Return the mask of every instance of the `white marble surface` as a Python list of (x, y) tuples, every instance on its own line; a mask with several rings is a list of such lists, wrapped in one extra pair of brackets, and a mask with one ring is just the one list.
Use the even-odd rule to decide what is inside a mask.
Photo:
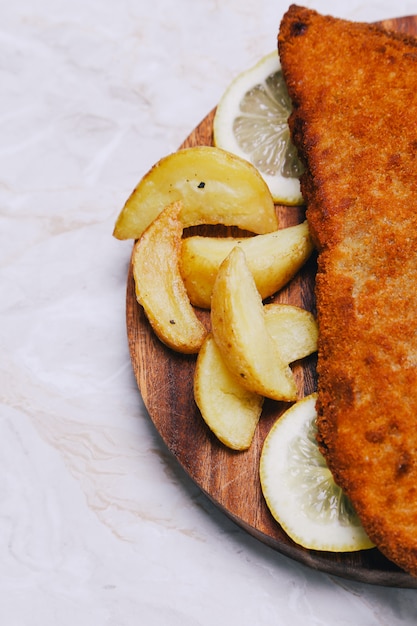
[[(176, 465), (158, 438), (145, 411), (131, 369), (125, 333), (125, 283), (131, 243), (115, 241), (111, 235), (115, 219), (130, 190), (153, 163), (176, 148), (218, 100), (231, 78), (274, 47), (279, 20), (289, 4), (279, 0), (40, 0), (2, 1), (0, 30), (0, 219), (1, 291), (0, 374), (1, 378), (0, 447), (0, 616), (1, 626), (155, 626), (210, 626), (214, 624), (318, 626), (380, 626), (415, 625), (417, 620), (417, 591), (374, 587), (314, 572), (282, 556), (249, 537), (214, 508)], [(417, 13), (417, 2), (323, 0), (304, 4), (338, 16), (367, 20)]]

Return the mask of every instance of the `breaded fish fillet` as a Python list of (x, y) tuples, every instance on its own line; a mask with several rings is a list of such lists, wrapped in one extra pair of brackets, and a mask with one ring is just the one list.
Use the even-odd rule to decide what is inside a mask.
[(386, 32), (377, 27), (334, 18), (292, 5), (282, 20), (278, 43), (283, 72), (294, 108), (290, 123), (294, 142), (306, 167), (301, 189), (307, 205), (307, 217), (319, 251), (316, 291), (319, 328), (318, 384), (318, 421), (319, 443), (336, 481), (350, 497), (369, 536), (387, 557), (412, 574), (417, 576), (417, 41), (410, 37)]

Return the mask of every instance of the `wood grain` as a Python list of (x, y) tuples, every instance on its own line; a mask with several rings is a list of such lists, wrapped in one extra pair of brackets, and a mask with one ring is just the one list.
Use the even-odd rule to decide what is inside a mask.
[[(168, 448), (188, 474), (216, 506), (250, 534), (277, 551), (314, 569), (351, 579), (386, 586), (417, 588), (417, 580), (402, 571), (375, 550), (344, 554), (307, 550), (292, 542), (271, 516), (262, 496), (258, 472), (259, 457), (264, 439), (277, 417), (287, 408), (285, 404), (267, 401), (251, 448), (245, 452), (234, 452), (223, 446), (210, 432), (203, 421), (193, 399), (193, 376), (196, 357), (177, 354), (165, 347), (154, 335), (141, 308), (136, 302), (133, 277), (130, 268), (127, 280), (126, 313), (127, 331), (133, 369), (146, 407), (155, 426)], [(294, 304), (315, 312), (314, 292), (315, 260), (313, 257), (302, 270), (273, 300)], [(300, 396), (307, 395), (316, 389), (315, 357), (313, 356), (293, 367)], [(213, 109), (180, 147), (212, 144)], [(294, 208), (276, 206), (280, 228), (298, 223), (305, 218), (304, 207)], [(381, 22), (390, 29), (417, 35), (417, 17), (411, 16)], [(209, 328), (209, 317), (206, 311), (196, 312)]]

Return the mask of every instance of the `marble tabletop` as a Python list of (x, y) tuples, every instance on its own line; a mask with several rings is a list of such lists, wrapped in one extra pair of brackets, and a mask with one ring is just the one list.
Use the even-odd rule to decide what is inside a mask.
[[(141, 176), (161, 157), (173, 151), (213, 107), (232, 78), (275, 47), (278, 24), (289, 4), (280, 0), (21, 0), (2, 2), (0, 34), (0, 226), (1, 284), (0, 541), (0, 621), (3, 626), (210, 626), (214, 624), (318, 626), (378, 626), (415, 625), (417, 620), (417, 591), (376, 587), (316, 572), (275, 552), (244, 532), (214, 507), (178, 466), (161, 441), (146, 412), (131, 369), (125, 329), (125, 290), (131, 243), (114, 240), (111, 233), (119, 210)], [(305, 5), (334, 15), (364, 21), (417, 13), (417, 2), (320, 0)]]

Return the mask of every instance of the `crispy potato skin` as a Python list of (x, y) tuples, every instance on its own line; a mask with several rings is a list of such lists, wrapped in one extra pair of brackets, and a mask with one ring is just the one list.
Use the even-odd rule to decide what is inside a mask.
[(179, 261), (183, 228), (180, 218), (182, 206), (180, 201), (166, 207), (145, 231), (135, 244), (132, 256), (133, 271), (137, 301), (144, 309), (146, 315), (155, 333), (161, 341), (173, 350), (186, 354), (198, 353), (207, 333), (205, 327), (198, 318), (190, 302), (180, 274)]
[(232, 375), (224, 363), (223, 359), (211, 333), (206, 338), (198, 354), (194, 378), (194, 398), (204, 420), (208, 426), (220, 441), (229, 448), (236, 450), (246, 450), (250, 447), (261, 414), (264, 401), (263, 396), (249, 391), (240, 384), (239, 380)]
[(211, 305), (211, 296), (216, 276), (221, 263), (231, 251), (235, 245), (241, 246), (245, 253), (247, 261), (262, 299), (269, 297), (278, 291), (291, 280), (308, 259), (313, 251), (313, 244), (310, 236), (307, 221), (297, 225), (285, 228), (269, 233), (240, 239), (232, 238), (221, 238), (194, 236), (183, 240), (181, 255), (181, 271), (191, 302), (196, 306), (209, 309)]
[(201, 224), (216, 224), (235, 225), (256, 233), (265, 233), (275, 231), (278, 225), (273, 199), (267, 185), (256, 168), (248, 162), (230, 153), (212, 146), (196, 146), (179, 150), (160, 159), (142, 178), (126, 202), (117, 219), (113, 234), (118, 239), (138, 239), (148, 227), (167, 206), (175, 202), (182, 201), (181, 219), (185, 227)]
[[(227, 368), (221, 353), (215, 342), (213, 335), (209, 332), (198, 354), (194, 378), (194, 394), (195, 400), (207, 425), (222, 443), (235, 450), (245, 450), (250, 447), (261, 413), (264, 399), (261, 395), (247, 390), (236, 376)], [(284, 363), (288, 364), (307, 356), (317, 350), (317, 326), (314, 316), (308, 311), (292, 305), (273, 303), (263, 306), (266, 327)]]
[(252, 275), (247, 265), (244, 251), (236, 246), (222, 263), (216, 278), (213, 290), (211, 314), (211, 325), (214, 338), (226, 365), (232, 374), (237, 377), (241, 385), (250, 391), (278, 401), (293, 401), (297, 399), (297, 388), (293, 374), (288, 364), (283, 361), (278, 349), (267, 329), (262, 301), (258, 292)]
[(318, 375), (318, 424), (320, 445), (335, 478), (351, 499), (369, 536), (386, 556), (413, 575), (417, 575), (417, 232), (417, 41), (410, 37), (386, 32), (375, 26), (340, 20), (292, 5), (282, 20), (278, 41), (282, 67), (294, 108), (290, 123), (294, 142), (306, 167), (302, 182), (302, 192), (307, 204), (307, 218), (319, 253), (316, 289), (319, 330)]

